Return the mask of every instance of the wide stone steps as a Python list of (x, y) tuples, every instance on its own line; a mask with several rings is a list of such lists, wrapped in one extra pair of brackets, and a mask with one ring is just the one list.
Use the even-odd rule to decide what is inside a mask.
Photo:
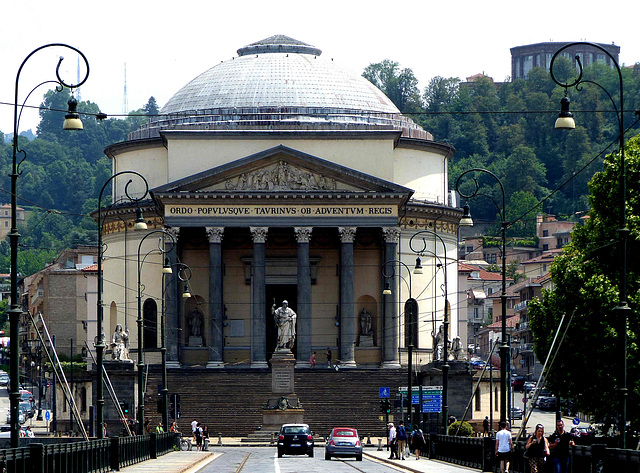
[[(262, 422), (262, 406), (271, 393), (271, 370), (243, 368), (227, 369), (186, 368), (168, 371), (168, 394), (180, 394), (181, 417), (176, 421), (183, 432), (189, 431), (191, 421), (196, 419), (202, 424), (206, 424), (212, 437), (220, 433), (224, 436), (247, 436), (257, 431)], [(399, 386), (407, 384), (406, 370), (342, 369), (338, 371), (324, 368), (295, 369), (295, 390), (305, 410), (305, 421), (317, 435), (326, 436), (334, 426), (356, 427), (361, 435), (381, 436), (385, 434), (385, 421), (381, 421), (379, 387), (388, 387), (394, 394)], [(156, 365), (149, 368), (149, 378), (146, 384), (150, 388), (145, 395), (146, 414), (155, 426), (161, 415), (156, 412), (155, 405), (158, 398), (156, 387), (161, 384), (161, 371)]]

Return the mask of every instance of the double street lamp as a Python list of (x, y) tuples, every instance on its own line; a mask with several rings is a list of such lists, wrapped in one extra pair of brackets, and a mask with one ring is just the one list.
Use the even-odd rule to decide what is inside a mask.
[[(137, 205), (149, 194), (149, 187), (145, 178), (137, 172), (133, 171), (122, 171), (113, 175), (104, 183), (99, 194), (97, 215), (98, 233), (97, 304), (97, 328), (95, 342), (97, 371), (96, 388), (96, 411), (97, 433), (100, 440), (104, 435), (104, 390), (103, 373), (105, 340), (103, 329), (103, 256), (104, 251), (103, 242), (103, 233), (102, 202), (103, 193), (109, 184), (116, 178), (123, 175), (132, 175), (143, 181), (144, 187), (144, 192), (142, 192), (140, 197), (136, 197), (131, 194), (129, 190), (130, 185), (134, 182), (130, 178), (124, 187), (124, 201), (133, 203)], [(133, 227), (134, 231), (143, 231), (148, 229), (139, 206), (136, 209), (136, 218)]]
[[(438, 260), (439, 266), (443, 267), (444, 275), (444, 285), (443, 283), (444, 295), (443, 336), (442, 367), (442, 416), (443, 432), (446, 436), (448, 427), (448, 383), (449, 359), (448, 347), (449, 331), (449, 315), (450, 305), (448, 299), (448, 284), (446, 254), (446, 246), (444, 241), (438, 233), (430, 230), (421, 230), (413, 235), (409, 242), (409, 247), (414, 253), (419, 255), (430, 254)], [(427, 249), (427, 242), (423, 235), (432, 235), (439, 240), (443, 248), (444, 258), (444, 263), (437, 254), (437, 251), (431, 251)], [(422, 269), (420, 257), (416, 259), (416, 266), (414, 272), (418, 274), (422, 273)], [(437, 350), (435, 346), (432, 349)]]
[[(625, 130), (624, 123), (623, 77), (620, 67), (613, 55), (606, 49), (598, 44), (587, 42), (572, 42), (559, 49), (553, 56), (550, 63), (550, 72), (552, 80), (557, 84), (565, 89), (565, 95), (561, 101), (561, 110), (555, 125), (556, 129), (575, 129), (575, 122), (569, 108), (570, 102), (567, 96), (567, 90), (573, 86), (580, 92), (582, 84), (588, 83), (596, 86), (606, 93), (612, 104), (617, 117), (620, 161), (619, 183), (620, 189), (620, 209), (618, 236), (620, 247), (620, 260), (619, 302), (614, 311), (620, 324), (620, 328), (623, 350), (622, 371), (619, 382), (621, 416), (620, 429), (622, 440), (622, 448), (626, 448), (627, 400), (628, 396), (627, 381), (627, 329), (629, 314), (631, 310), (627, 302), (627, 242), (630, 231), (627, 227), (626, 204), (627, 196), (624, 139)], [(588, 46), (601, 51), (609, 58), (618, 74), (619, 84), (619, 107), (609, 92), (601, 85), (594, 81), (583, 78), (583, 68), (579, 54), (575, 56), (578, 69), (578, 77), (571, 82), (560, 82), (554, 73), (554, 64), (557, 57), (564, 51), (575, 46)]]
[[(83, 53), (74, 47), (61, 43), (51, 43), (39, 47), (28, 54), (21, 64), (16, 75), (15, 88), (13, 135), (12, 145), (13, 151), (12, 155), (11, 190), (11, 227), (9, 235), (10, 243), (10, 307), (8, 313), (10, 324), (10, 419), (11, 447), (16, 449), (19, 445), (19, 420), (18, 422), (20, 396), (19, 389), (19, 317), (22, 312), (19, 301), (18, 286), (18, 243), (20, 235), (17, 228), (17, 179), (21, 173), (20, 166), (26, 158), (26, 152), (19, 148), (19, 121), (23, 110), (30, 95), (40, 86), (49, 83), (56, 83), (56, 91), (60, 91), (65, 87), (71, 89), (79, 87), (87, 80), (89, 73), (89, 64)], [(81, 56), (86, 66), (85, 78), (75, 84), (68, 84), (60, 77), (60, 67), (64, 57), (59, 58), (55, 72), (57, 80), (50, 80), (40, 83), (30, 91), (20, 107), (18, 103), (19, 99), (19, 81), (22, 70), (28, 60), (36, 53), (48, 47), (57, 47), (66, 48), (75, 52)], [(69, 109), (62, 128), (68, 130), (79, 130), (83, 128), (76, 109), (78, 103), (72, 95), (68, 103)], [(22, 158), (18, 163), (17, 154), (22, 154)]]
[[(486, 195), (496, 207), (499, 213), (501, 229), (501, 301), (501, 336), (499, 352), (501, 366), (500, 367), (500, 421), (507, 421), (508, 392), (507, 381), (507, 370), (509, 346), (509, 341), (507, 337), (507, 318), (506, 307), (507, 303), (506, 282), (506, 230), (510, 223), (506, 221), (506, 215), (505, 192), (501, 180), (493, 173), (487, 169), (479, 168), (475, 168), (466, 171), (459, 176), (456, 182), (456, 191), (463, 197), (469, 199), (478, 195), (482, 195), (477, 178), (473, 174), (472, 179), (475, 186), (472, 192), (467, 194), (463, 192), (460, 188), (461, 181), (466, 174), (473, 173), (482, 173), (487, 174), (493, 178), (498, 184), (501, 192), (501, 207), (490, 196)], [(463, 207), (464, 213), (459, 225), (466, 226), (472, 226), (473, 222), (470, 215), (468, 204)]]
[[(412, 283), (411, 276), (412, 272), (408, 266), (401, 260), (387, 260), (383, 266), (382, 272), (383, 278), (392, 280), (397, 276), (404, 280), (400, 274), (396, 274), (396, 270), (394, 264), (400, 265), (406, 269), (408, 274), (408, 282), (407, 282), (409, 297), (405, 303), (404, 309), (405, 325), (405, 342), (408, 354), (408, 385), (407, 389), (408, 409), (408, 427), (413, 429), (413, 415), (412, 392), (413, 383), (412, 362), (414, 344), (415, 340), (417, 319), (418, 315), (418, 303), (412, 296)], [(391, 295), (392, 291), (389, 283), (387, 282), (383, 291), (383, 295)], [(417, 265), (414, 272), (418, 269)]]

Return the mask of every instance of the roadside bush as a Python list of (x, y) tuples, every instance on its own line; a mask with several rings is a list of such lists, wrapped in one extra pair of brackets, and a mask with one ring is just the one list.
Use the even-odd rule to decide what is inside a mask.
[(448, 431), (448, 435), (454, 435), (465, 437), (471, 437), (473, 434), (473, 428), (468, 422), (464, 421), (456, 421), (449, 426)]

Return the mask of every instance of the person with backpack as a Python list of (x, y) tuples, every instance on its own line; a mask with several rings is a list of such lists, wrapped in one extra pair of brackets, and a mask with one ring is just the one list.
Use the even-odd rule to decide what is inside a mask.
[(421, 459), (420, 458), (421, 451), (425, 444), (425, 441), (422, 430), (416, 429), (412, 436), (412, 448), (414, 451), (417, 460)]
[(406, 447), (407, 443), (407, 433), (403, 421), (400, 421), (398, 426), (396, 436), (397, 434), (398, 452), (401, 460), (405, 460)]

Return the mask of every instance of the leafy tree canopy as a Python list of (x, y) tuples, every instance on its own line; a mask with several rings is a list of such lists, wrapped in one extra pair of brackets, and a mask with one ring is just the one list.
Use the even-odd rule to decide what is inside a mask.
[[(624, 327), (614, 308), (619, 305), (622, 249), (618, 233), (621, 223), (620, 155), (616, 152), (606, 157), (603, 170), (595, 174), (589, 184), (591, 211), (585, 225), (574, 229), (571, 243), (553, 263), (551, 272), (555, 290), (544, 293), (542, 299), (532, 301), (529, 306), (530, 321), (538, 358), (545, 359), (563, 314), (573, 317), (562, 345), (560, 355), (556, 358), (548, 379), (548, 386), (562, 397), (573, 399), (576, 409), (589, 413), (604, 421), (615, 419), (621, 411), (619, 400), (623, 368), (623, 339)], [(640, 353), (638, 342), (640, 325), (640, 137), (636, 136), (626, 144), (627, 226), (629, 230), (627, 254), (627, 288), (629, 311), (627, 333), (628, 338), (627, 369), (629, 395), (627, 404), (628, 418), (632, 424), (630, 431), (640, 429)]]

